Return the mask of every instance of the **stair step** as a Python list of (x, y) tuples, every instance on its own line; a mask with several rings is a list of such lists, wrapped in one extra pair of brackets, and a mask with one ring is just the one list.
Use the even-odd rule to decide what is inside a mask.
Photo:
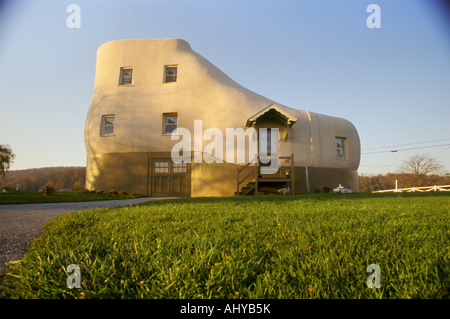
[(246, 186), (248, 187), (242, 187), (240, 192), (238, 193), (241, 195), (247, 195), (255, 189), (255, 187), (250, 187)]

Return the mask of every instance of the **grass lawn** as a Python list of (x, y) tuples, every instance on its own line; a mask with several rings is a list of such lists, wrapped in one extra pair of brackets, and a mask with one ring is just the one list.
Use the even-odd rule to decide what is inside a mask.
[(101, 200), (122, 199), (133, 198), (129, 195), (97, 194), (95, 193), (71, 192), (54, 192), (52, 196), (44, 196), (42, 192), (36, 191), (12, 191), (10, 192), (0, 192), (0, 205), (5, 204), (22, 204), (41, 203), (64, 202), (71, 202), (94, 201)]
[[(324, 194), (285, 196), (254, 196), (234, 198), (206, 198), (157, 201), (135, 206), (77, 212), (61, 216), (49, 222), (43, 235), (34, 242), (28, 254), (20, 261), (11, 266), (3, 286), (8, 298), (349, 298), (450, 298), (450, 197), (448, 193), (368, 194)], [(381, 288), (367, 288), (367, 266), (377, 264), (381, 272)], [(67, 267), (72, 264), (79, 265), (81, 274), (81, 288), (69, 289)]]

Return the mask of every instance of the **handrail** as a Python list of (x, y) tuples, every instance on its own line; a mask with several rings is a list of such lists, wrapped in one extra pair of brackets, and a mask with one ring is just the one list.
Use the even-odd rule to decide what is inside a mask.
[(241, 184), (249, 177), (255, 172), (252, 171), (248, 173), (243, 179), (239, 181), (239, 186)]
[(246, 164), (246, 165), (241, 168), (238, 168), (238, 172), (240, 172), (250, 165), (251, 164), (255, 164), (255, 162), (250, 161), (250, 162)]
[(255, 164), (255, 168), (257, 168), (258, 159), (257, 155), (254, 159), (255, 160), (250, 161), (245, 165), (242, 167), (237, 169), (237, 186), (236, 195), (239, 196), (240, 188), (241, 184), (251, 176), (254, 172), (253, 170), (248, 174), (241, 180), (240, 179), (240, 174), (244, 169), (248, 168), (251, 164)]
[[(253, 173), (255, 174), (254, 178), (255, 188), (255, 195), (259, 194), (258, 193), (258, 184), (261, 178), (260, 177), (260, 165), (259, 158), (257, 155), (255, 158), (256, 161), (251, 161), (242, 167), (237, 169), (237, 182), (236, 195), (239, 196), (240, 192), (240, 187)], [(289, 156), (279, 156), (277, 160), (284, 159), (290, 160), (290, 170), (289, 177), (286, 181), (290, 181), (291, 185), (291, 194), (294, 194), (295, 190), (295, 184), (294, 161), (294, 155), (292, 154)], [(241, 172), (250, 166), (251, 164), (255, 164), (253, 170), (248, 173), (245, 177), (241, 179), (240, 176)], [(281, 175), (281, 170), (279, 170), (279, 171)], [(289, 166), (284, 166), (285, 168)], [(282, 165), (279, 169), (282, 167)]]

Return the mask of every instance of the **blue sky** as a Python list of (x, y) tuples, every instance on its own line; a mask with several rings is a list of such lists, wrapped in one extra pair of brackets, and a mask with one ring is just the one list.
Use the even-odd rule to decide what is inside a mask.
[[(428, 154), (437, 158), (450, 172), (450, 31), (449, 16), (443, 1), (392, 0), (388, 1), (340, 0), (226, 0), (162, 0), (158, 1), (74, 0), (67, 1), (47, 0), (21, 1), (0, 1), (0, 144), (8, 143), (17, 156), (11, 169), (57, 166), (86, 166), (83, 131), (85, 120), (92, 96), (95, 75), (96, 51), (101, 44), (112, 40), (142, 38), (181, 38), (189, 42), (191, 47), (244, 87), (282, 104), (299, 109), (345, 118), (355, 125), (360, 135), (362, 151), (359, 173), (364, 174), (395, 172), (403, 160), (414, 154)], [(371, 29), (366, 26), (367, 6), (373, 3), (381, 7), (381, 29)], [(81, 11), (81, 29), (71, 29), (66, 26), (67, 8), (71, 4), (79, 4)], [(398, 148), (396, 153), (388, 152)]]

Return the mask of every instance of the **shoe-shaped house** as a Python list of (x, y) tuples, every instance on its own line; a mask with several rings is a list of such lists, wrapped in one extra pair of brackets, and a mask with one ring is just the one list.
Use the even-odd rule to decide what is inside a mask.
[[(87, 153), (86, 188), (93, 190), (122, 190), (148, 196), (230, 196), (242, 194), (258, 194), (280, 189), (292, 193), (321, 192), (333, 189), (339, 185), (358, 191), (358, 180), (357, 171), (360, 160), (360, 140), (355, 127), (347, 120), (288, 107), (250, 91), (236, 83), (220, 70), (192, 49), (186, 41), (178, 39), (135, 39), (114, 41), (103, 44), (98, 50), (94, 92), (85, 125), (85, 145)], [(238, 160), (239, 135), (230, 137), (228, 133), (245, 131), (246, 146), (256, 141), (256, 151), (252, 153), (249, 145), (244, 160)], [(277, 161), (277, 171), (265, 174), (261, 169)], [(262, 152), (278, 156), (267, 162), (260, 159)], [(175, 153), (183, 155), (183, 161), (173, 159)], [(228, 155), (234, 148), (236, 154)]]

